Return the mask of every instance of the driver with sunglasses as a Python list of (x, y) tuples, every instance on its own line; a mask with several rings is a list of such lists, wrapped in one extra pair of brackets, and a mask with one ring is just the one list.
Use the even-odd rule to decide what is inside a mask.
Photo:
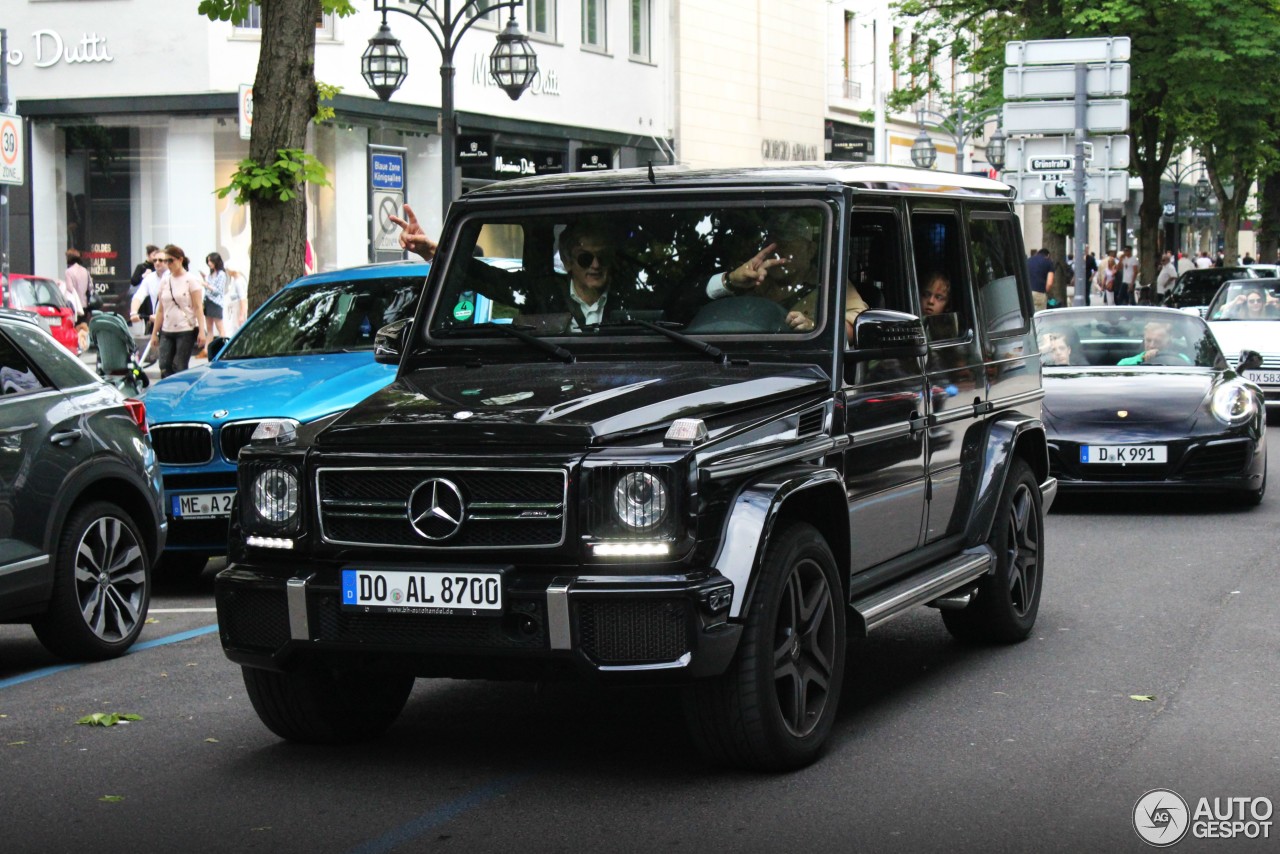
[[(530, 285), (529, 276), (522, 272), (503, 271), (477, 260), (469, 272), (478, 292), (498, 302), (519, 306), (521, 312), (517, 323), (530, 323), (541, 331), (580, 331), (603, 322), (605, 309), (610, 303), (611, 270), (614, 258), (614, 239), (605, 226), (590, 220), (580, 220), (565, 226), (558, 239), (558, 255), (569, 276), (569, 282), (555, 281)], [(425, 234), (410, 206), (405, 204), (405, 218), (390, 216), (391, 221), (401, 228), (400, 246), (432, 262), (438, 245)], [(548, 325), (562, 327), (553, 330)]]

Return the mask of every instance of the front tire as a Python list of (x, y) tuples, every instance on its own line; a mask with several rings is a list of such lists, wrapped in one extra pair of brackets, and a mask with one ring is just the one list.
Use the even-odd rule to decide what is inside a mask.
[(782, 532), (766, 551), (757, 588), (747, 612), (741, 646), (727, 673), (691, 686), (685, 693), (685, 710), (691, 733), (705, 755), (723, 764), (759, 770), (783, 771), (801, 768), (816, 760), (833, 726), (842, 685), (846, 650), (845, 603), (835, 561), (822, 535), (810, 525), (798, 522)]
[(283, 673), (242, 666), (244, 683), (250, 700), (261, 721), (275, 734), (289, 741), (319, 744), (339, 744), (370, 740), (384, 733), (398, 717), (407, 701), (415, 680), (412, 675), (318, 668)]
[(1029, 465), (1020, 458), (1014, 458), (988, 542), (996, 557), (996, 570), (980, 579), (976, 595), (964, 609), (941, 611), (945, 627), (957, 639), (968, 642), (1014, 643), (1024, 640), (1031, 632), (1037, 618), (1043, 578), (1043, 511), (1038, 483)]
[(150, 566), (145, 544), (136, 523), (118, 506), (106, 501), (94, 501), (74, 510), (64, 526), (57, 545), (52, 595), (48, 611), (32, 624), (37, 637), (48, 650), (61, 657), (80, 660), (105, 660), (125, 653), (142, 631), (150, 599)]

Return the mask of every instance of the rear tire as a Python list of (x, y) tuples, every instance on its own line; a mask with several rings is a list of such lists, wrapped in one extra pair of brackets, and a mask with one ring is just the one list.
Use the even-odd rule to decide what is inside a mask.
[(275, 734), (289, 741), (320, 744), (343, 744), (373, 739), (385, 732), (402, 712), (415, 681), (412, 675), (318, 668), (283, 673), (242, 666), (244, 683), (250, 700), (261, 721)]
[(834, 558), (822, 535), (810, 525), (797, 522), (769, 545), (762, 564), (758, 586), (748, 609), (741, 644), (727, 673), (691, 686), (685, 692), (685, 713), (694, 741), (709, 758), (722, 764), (758, 770), (783, 771), (801, 768), (817, 759), (832, 728), (841, 691), (846, 652), (845, 601)]
[(149, 558), (139, 528), (119, 506), (105, 501), (94, 501), (72, 511), (57, 542), (52, 595), (48, 611), (32, 623), (36, 636), (48, 650), (61, 657), (80, 660), (103, 660), (123, 655), (136, 640), (144, 625), (151, 592)]
[(1024, 640), (1033, 629), (1038, 612), (1043, 580), (1043, 511), (1038, 483), (1028, 463), (1015, 457), (1006, 482), (988, 543), (997, 557), (994, 573), (983, 576), (979, 582), (976, 595), (964, 609), (941, 611), (944, 626), (956, 639), (967, 642), (1015, 643)]

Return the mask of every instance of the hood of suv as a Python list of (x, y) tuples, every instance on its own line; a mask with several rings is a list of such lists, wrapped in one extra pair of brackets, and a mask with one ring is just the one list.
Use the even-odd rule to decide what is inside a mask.
[(674, 419), (694, 417), (709, 420), (734, 412), (794, 405), (802, 395), (822, 396), (830, 380), (817, 368), (765, 364), (733, 365), (679, 362), (661, 363), (628, 363), (520, 366), (502, 365), (468, 368), (437, 368), (418, 371), (395, 382), (350, 410), (320, 435), (319, 444), (324, 447), (409, 445), (426, 450), (439, 450), (456, 445), (501, 444), (531, 447), (601, 444), (666, 429)]
[(208, 423), (265, 417), (292, 418), (304, 423), (351, 406), (394, 379), (395, 367), (375, 363), (371, 351), (314, 355), (298, 355), (219, 361), (178, 373), (153, 384), (144, 394), (149, 423), (194, 422)]

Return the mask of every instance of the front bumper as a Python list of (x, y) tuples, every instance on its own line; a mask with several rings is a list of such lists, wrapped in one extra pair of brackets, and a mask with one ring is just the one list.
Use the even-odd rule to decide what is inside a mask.
[(658, 576), (584, 574), (568, 576), (508, 571), (504, 581), (504, 613), (499, 616), (456, 616), (364, 613), (340, 608), (339, 567), (307, 568), (283, 576), (278, 569), (235, 564), (217, 575), (215, 590), (221, 640), (228, 658), (240, 664), (284, 671), (314, 663), (356, 662), (409, 671), (423, 677), (534, 679), (583, 677), (629, 681), (681, 682), (724, 672), (736, 650), (742, 626), (726, 621), (733, 585), (711, 570)]
[(1167, 462), (1151, 464), (1089, 464), (1080, 462), (1080, 443), (1056, 437), (1049, 441), (1050, 474), (1058, 479), (1059, 490), (1064, 492), (1077, 490), (1120, 492), (1150, 490), (1192, 492), (1210, 490), (1256, 490), (1261, 485), (1266, 462), (1265, 445), (1252, 437), (1214, 437), (1143, 442), (1136, 444), (1161, 444), (1167, 448)]

